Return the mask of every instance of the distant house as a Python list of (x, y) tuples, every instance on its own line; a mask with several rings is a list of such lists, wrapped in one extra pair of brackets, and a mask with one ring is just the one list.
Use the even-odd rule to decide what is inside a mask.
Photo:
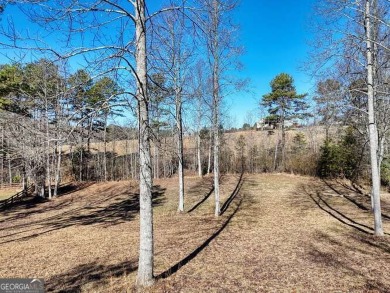
[(256, 122), (256, 130), (271, 130), (276, 128), (277, 125), (278, 124), (273, 121), (269, 119), (263, 118)]
[[(256, 121), (256, 130), (273, 130), (279, 127), (280, 125), (280, 123), (278, 119), (261, 118), (257, 123)], [(299, 127), (299, 122), (293, 119), (291, 120), (285, 120), (284, 122), (284, 126), (287, 128), (295, 127)]]

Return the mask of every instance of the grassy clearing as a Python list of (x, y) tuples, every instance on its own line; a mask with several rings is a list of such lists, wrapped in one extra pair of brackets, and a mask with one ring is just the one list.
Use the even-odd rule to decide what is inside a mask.
[[(240, 180), (239, 176), (226, 175), (221, 178), (223, 195), (222, 202), (230, 202), (222, 216), (217, 219), (213, 216), (213, 197), (212, 178), (207, 177), (202, 180), (194, 177), (187, 178), (186, 214), (177, 214), (177, 179), (156, 180), (154, 189), (155, 221), (155, 273), (157, 280), (150, 292), (377, 292), (390, 292), (390, 242), (388, 233), (384, 238), (371, 237), (373, 217), (369, 211), (369, 198), (342, 182), (331, 181), (327, 182), (307, 177), (274, 174), (270, 175), (244, 175)], [(138, 248), (138, 207), (136, 182), (111, 182), (104, 184), (94, 184), (69, 189), (66, 195), (52, 201), (39, 204), (27, 203), (1, 214), (0, 225), (0, 277), (44, 277), (50, 292), (132, 292), (137, 268)], [(384, 228), (386, 232), (390, 231), (390, 195), (383, 195)]]
[(0, 201), (3, 200), (7, 199), (12, 196), (21, 191), (21, 188), (17, 187), (10, 187), (8, 188), (4, 188), (0, 189)]

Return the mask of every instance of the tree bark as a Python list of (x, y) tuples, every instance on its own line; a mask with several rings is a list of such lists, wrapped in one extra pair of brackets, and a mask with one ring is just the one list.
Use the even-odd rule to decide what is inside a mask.
[(182, 105), (181, 88), (177, 87), (175, 91), (176, 113), (177, 135), (177, 142), (178, 162), (178, 166), (179, 188), (179, 199), (178, 212), (184, 212), (184, 174), (183, 165), (184, 161), (183, 146), (183, 140), (182, 117)]
[(366, 44), (367, 72), (367, 83), (368, 89), (367, 93), (368, 97), (368, 123), (370, 152), (372, 183), (372, 197), (374, 213), (374, 234), (377, 236), (383, 236), (384, 234), (382, 225), (380, 195), (380, 184), (378, 158), (378, 140), (377, 125), (375, 119), (374, 98), (374, 81), (373, 62), (372, 41), (371, 34), (372, 30), (370, 20), (371, 7), (370, 0), (365, 0), (365, 22)]
[(51, 184), (51, 175), (50, 156), (50, 139), (49, 126), (48, 107), (48, 100), (46, 92), (45, 93), (45, 106), (46, 126), (46, 148), (47, 146), (46, 153), (47, 153), (46, 158), (46, 177), (48, 188), (48, 197), (50, 201), (52, 199)]
[(214, 142), (214, 182), (215, 204), (215, 216), (220, 216), (220, 200), (219, 177), (220, 173), (219, 166), (219, 149), (220, 145), (219, 136), (219, 109), (220, 105), (219, 78), (219, 44), (218, 40), (219, 12), (219, 4), (217, 0), (214, 0), (213, 3), (212, 23), (213, 29), (213, 34), (212, 38), (213, 46), (213, 53), (212, 51), (213, 59), (213, 120)]
[(104, 174), (104, 181), (107, 181), (107, 137), (106, 139), (107, 133), (107, 115), (105, 115), (104, 124), (103, 140), (104, 146), (103, 166)]
[(149, 286), (154, 283), (153, 272), (153, 259), (154, 255), (153, 234), (153, 221), (152, 198), (152, 175), (150, 145), (150, 130), (148, 112), (147, 79), (147, 65), (146, 42), (146, 31), (145, 4), (145, 0), (137, 0), (133, 3), (135, 4), (136, 46), (136, 68), (137, 90), (136, 95), (138, 103), (139, 137), (140, 173), (140, 237), (139, 258), (137, 280), (137, 285), (141, 287)]
[(197, 137), (197, 152), (198, 168), (198, 175), (201, 179), (202, 175), (202, 171), (201, 156), (201, 140), (200, 133), (198, 130)]
[(285, 170), (285, 152), (286, 138), (285, 125), (285, 121), (284, 114), (282, 114), (281, 129), (281, 165), (281, 171), (284, 172)]
[(60, 142), (58, 146), (57, 163), (57, 165), (55, 175), (55, 180), (54, 191), (53, 195), (55, 198), (58, 194), (58, 188), (60, 183), (61, 173), (61, 168), (62, 150), (62, 143)]
[(4, 157), (5, 153), (4, 148), (5, 150), (4, 143), (4, 129), (2, 126), (2, 130), (1, 147), (1, 151), (2, 149), (1, 156), (1, 167), (0, 188), (4, 183)]
[(8, 173), (9, 179), (9, 185), (12, 186), (12, 173), (11, 160), (11, 156), (8, 152), (8, 171), (9, 175)]
[(213, 131), (210, 130), (209, 143), (208, 160), (207, 174), (210, 174), (211, 170), (211, 164), (212, 150), (212, 146), (213, 134), (212, 136)]

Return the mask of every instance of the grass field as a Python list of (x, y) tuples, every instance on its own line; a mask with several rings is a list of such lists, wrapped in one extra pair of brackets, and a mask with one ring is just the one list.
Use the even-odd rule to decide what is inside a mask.
[[(377, 238), (372, 236), (373, 219), (370, 210), (369, 197), (340, 181), (324, 181), (312, 178), (281, 174), (245, 175), (241, 177), (236, 175), (225, 175), (221, 178), (222, 188), (223, 215), (217, 219), (213, 215), (213, 191), (211, 178), (188, 177), (186, 181), (186, 214), (177, 214), (177, 184), (175, 178), (155, 181), (154, 194), (155, 267), (156, 283), (149, 291), (154, 292), (390, 292), (390, 237)], [(50, 202), (40, 203), (26, 202), (22, 205), (1, 213), (0, 226), (0, 277), (40, 277), (45, 279), (48, 292), (132, 292), (137, 269), (138, 247), (138, 207), (136, 182), (111, 182), (68, 187), (64, 195)], [(390, 196), (386, 193), (383, 197), (384, 228), (386, 233), (390, 233)]]
[(22, 188), (18, 187), (11, 187), (7, 188), (4, 188), (0, 189), (0, 201), (3, 200), (4, 200), (14, 195), (22, 190)]

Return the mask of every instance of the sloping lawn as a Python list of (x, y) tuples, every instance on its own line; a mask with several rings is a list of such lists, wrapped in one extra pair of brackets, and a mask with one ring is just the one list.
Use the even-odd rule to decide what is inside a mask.
[[(156, 283), (149, 291), (154, 292), (390, 292), (390, 241), (389, 234), (382, 238), (372, 237), (373, 218), (370, 212), (369, 197), (343, 182), (327, 181), (306, 177), (279, 174), (245, 175), (241, 177), (237, 175), (225, 175), (221, 178), (223, 213), (218, 219), (213, 216), (213, 186), (211, 177), (200, 178), (186, 177), (186, 214), (177, 214), (177, 183), (175, 178), (155, 181), (154, 194), (155, 267)], [(136, 182), (111, 182), (109, 183), (89, 184), (69, 190), (62, 196), (50, 202), (22, 205), (0, 213), (0, 277), (44, 277), (48, 292), (132, 292), (137, 269), (139, 220), (138, 215), (138, 196)], [(390, 234), (390, 195), (383, 195), (384, 231)]]

